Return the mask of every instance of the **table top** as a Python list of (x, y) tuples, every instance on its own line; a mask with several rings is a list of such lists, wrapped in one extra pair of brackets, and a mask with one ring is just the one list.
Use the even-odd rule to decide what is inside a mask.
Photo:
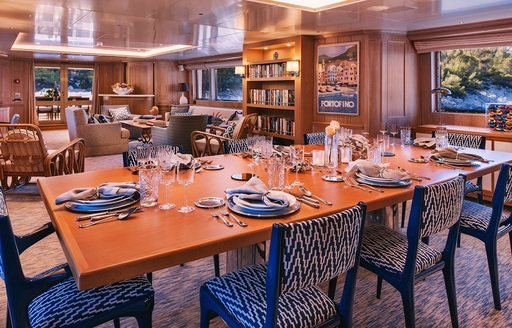
[[(92, 288), (230, 250), (236, 249), (269, 239), (272, 224), (276, 222), (286, 223), (328, 215), (348, 208), (360, 201), (367, 202), (369, 210), (379, 209), (412, 198), (414, 185), (429, 184), (445, 181), (463, 172), (470, 179), (498, 170), (501, 163), (512, 161), (512, 153), (480, 150), (470, 150), (493, 161), (472, 167), (462, 167), (456, 170), (442, 167), (431, 163), (422, 164), (407, 162), (408, 158), (428, 154), (429, 150), (410, 146), (403, 148), (397, 146), (394, 150), (397, 156), (384, 158), (396, 169), (397, 165), (416, 174), (431, 177), (431, 180), (413, 181), (413, 185), (405, 188), (387, 188), (384, 193), (369, 193), (335, 182), (326, 182), (320, 179), (322, 172), (315, 170), (299, 174), (300, 180), (315, 194), (333, 202), (333, 206), (322, 205), (319, 210), (303, 204), (301, 209), (294, 214), (284, 217), (268, 219), (242, 218), (250, 224), (246, 229), (236, 225), (231, 229), (210, 216), (208, 209), (200, 209), (188, 214), (179, 213), (175, 210), (164, 211), (154, 207), (134, 215), (128, 220), (111, 222), (80, 230), (75, 219), (77, 215), (66, 210), (63, 205), (55, 205), (54, 200), (59, 194), (76, 187), (94, 187), (104, 182), (136, 181), (138, 177), (125, 168), (108, 169), (65, 176), (41, 178), (38, 182), (45, 203), (78, 286), (82, 290)], [(224, 197), (225, 188), (240, 186), (243, 182), (230, 179), (231, 174), (239, 172), (250, 172), (248, 165), (251, 160), (233, 155), (211, 156), (215, 164), (223, 164), (225, 169), (217, 171), (206, 171), (196, 174), (195, 183), (189, 186), (187, 191), (190, 203), (201, 197), (212, 196)], [(173, 184), (169, 190), (169, 200), (179, 205), (183, 204), (185, 191), (183, 185)], [(263, 165), (256, 167), (256, 172), (265, 183), (267, 178)]]
[[(449, 132), (460, 133), (475, 135), (480, 135), (486, 137), (487, 140), (504, 141), (508, 142), (512, 141), (512, 133), (509, 131), (497, 131), (492, 129), (488, 127), (473, 127), (469, 126), (449, 125), (443, 125), (441, 126), (446, 127)], [(416, 133), (431, 133), (437, 129), (441, 125), (431, 124), (427, 124), (425, 125), (421, 125), (414, 128)]]

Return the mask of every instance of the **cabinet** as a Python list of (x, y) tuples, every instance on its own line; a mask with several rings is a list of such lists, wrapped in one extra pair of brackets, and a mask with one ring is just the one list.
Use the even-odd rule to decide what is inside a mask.
[(313, 36), (298, 36), (296, 37), (288, 38), (244, 45), (243, 56), (243, 61), (245, 68), (245, 77), (243, 83), (243, 102), (244, 114), (256, 113), (259, 115), (256, 129), (256, 133), (273, 136), (279, 142), (287, 144), (303, 144), (303, 133), (311, 131), (312, 123), (314, 79), (314, 47)]

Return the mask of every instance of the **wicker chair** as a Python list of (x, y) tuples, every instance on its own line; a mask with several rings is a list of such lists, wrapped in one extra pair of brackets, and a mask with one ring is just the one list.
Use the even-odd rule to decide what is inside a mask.
[[(214, 126), (210, 126), (210, 132), (196, 131), (192, 132), (191, 136), (193, 149), (193, 153), (194, 157), (210, 156), (214, 155), (223, 154), (225, 150), (223, 143), (228, 140), (237, 140), (246, 138), (253, 130), (257, 122), (258, 114), (254, 113), (246, 116), (239, 120), (233, 125), (227, 128), (225, 128)], [(228, 130), (232, 128), (232, 132)]]
[(0, 179), (2, 187), (6, 190), (14, 188), (22, 184), (27, 184), (31, 177), (40, 176), (53, 176), (83, 172), (84, 170), (85, 146), (83, 139), (78, 138), (49, 154), (45, 146), (41, 132), (37, 126), (30, 124), (0, 124)]

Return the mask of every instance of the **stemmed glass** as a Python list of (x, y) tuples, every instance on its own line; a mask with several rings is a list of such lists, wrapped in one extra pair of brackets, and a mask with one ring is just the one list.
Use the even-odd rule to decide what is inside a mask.
[(286, 170), (285, 181), (285, 189), (288, 190), (292, 190), (294, 187), (292, 183), (290, 183), (290, 171), (292, 170), (294, 162), (293, 161), (295, 149), (291, 146), (287, 148), (290, 149), (286, 152), (284, 151), (283, 150), (282, 155), (284, 158), (285, 172)]
[(390, 133), (393, 137), (391, 142), (391, 146), (395, 147), (395, 140), (396, 136), (398, 133), (398, 124), (391, 124), (390, 127)]
[(196, 209), (192, 206), (188, 205), (188, 198), (187, 187), (194, 182), (195, 171), (195, 167), (196, 161), (192, 159), (189, 167), (184, 165), (177, 164), (177, 179), (178, 183), (184, 185), (185, 189), (184, 194), (185, 192), (185, 205), (177, 209), (178, 212), (183, 213), (188, 213), (193, 211)]
[(304, 161), (304, 146), (301, 153), (299, 149), (296, 149), (292, 146), (290, 146), (290, 154), (292, 162), (292, 167), (296, 168), (295, 169), (295, 179), (292, 183), (292, 186), (301, 186), (304, 184), (299, 180), (298, 176), (298, 172)]
[(265, 161), (266, 161), (272, 156), (273, 152), (273, 147), (272, 142), (273, 144), (273, 138), (271, 137), (263, 137), (261, 141), (260, 142), (260, 150), (261, 158)]
[(387, 123), (385, 122), (380, 122), (379, 127), (379, 132), (384, 136), (387, 132)]
[(160, 184), (164, 185), (165, 194), (164, 203), (159, 205), (159, 209), (165, 210), (169, 210), (175, 207), (175, 204), (168, 202), (168, 192), (169, 186), (175, 182), (176, 174), (176, 166), (177, 162), (174, 157), (172, 152), (165, 149), (158, 150), (157, 156), (160, 169)]
[(256, 136), (250, 135), (252, 136), (247, 136), (247, 144), (249, 149), (251, 153), (252, 160), (248, 165), (251, 169), (251, 173), (254, 177), (255, 174), (254, 171), (254, 167), (258, 165), (257, 157), (259, 152), (259, 147), (257, 146), (258, 142), (258, 136)]

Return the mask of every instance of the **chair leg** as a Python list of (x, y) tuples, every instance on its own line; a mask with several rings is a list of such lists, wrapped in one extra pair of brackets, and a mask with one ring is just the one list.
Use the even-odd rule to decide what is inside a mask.
[(485, 244), (486, 250), (488, 263), (491, 282), (492, 291), (494, 303), (495, 310), (501, 310), (501, 304), (499, 286), (499, 281), (497, 263), (497, 248), (496, 241), (494, 241), (489, 244)]
[(381, 293), (383, 280), (381, 276), (377, 276), (378, 280), (377, 281), (377, 285), (376, 298), (379, 299), (381, 298)]
[(483, 191), (479, 191), (477, 196), (478, 202), (479, 204), (483, 204)]
[(118, 318), (114, 318), (113, 323), (114, 321), (114, 327), (116, 328), (120, 328), (120, 319)]
[(512, 251), (512, 231), (510, 232), (509, 233), (509, 243), (510, 241), (511, 253)]
[(407, 203), (405, 200), (403, 203), (402, 201), (402, 205), (401, 222), (401, 228), (404, 228), (405, 224), (406, 207)]
[(460, 248), (461, 246), (461, 234), (459, 230), (457, 238), (457, 247)]
[(405, 319), (405, 323), (407, 328), (414, 328), (415, 326), (415, 314), (414, 297), (414, 293), (413, 288), (415, 287), (413, 287), (408, 291), (402, 291), (401, 294), (403, 304)]
[(12, 328), (12, 325), (10, 317), (9, 309), (7, 306), (6, 317), (6, 328)]
[(152, 272), (150, 272), (146, 274), (146, 277), (150, 283), (151, 285), (153, 281), (153, 277)]
[(337, 278), (334, 278), (329, 281), (328, 295), (330, 299), (334, 301), (335, 293), (336, 292)]
[(449, 265), (447, 265), (443, 270), (444, 279), (449, 306), (450, 314), (453, 328), (458, 328), (459, 326), (458, 319), (458, 315), (456, 295), (455, 279), (454, 274), (453, 264)]
[(151, 328), (152, 326), (152, 310), (150, 310), (136, 317), (136, 319), (139, 328)]
[(220, 275), (220, 267), (219, 254), (215, 254), (213, 257), (214, 263), (214, 267), (215, 277), (219, 277)]

